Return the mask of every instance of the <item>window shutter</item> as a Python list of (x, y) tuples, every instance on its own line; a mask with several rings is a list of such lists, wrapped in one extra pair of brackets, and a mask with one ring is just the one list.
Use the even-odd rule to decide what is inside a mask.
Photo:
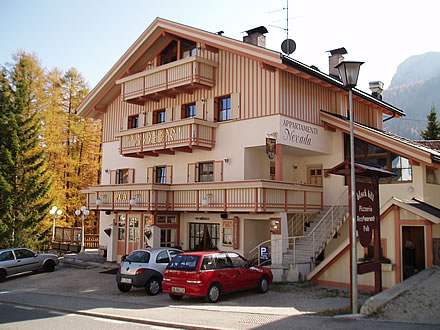
[(204, 103), (201, 101), (197, 101), (196, 104), (196, 116), (194, 117), (201, 119), (205, 119), (204, 112)]
[(166, 122), (170, 122), (174, 120), (173, 115), (173, 108), (171, 107), (167, 107), (165, 111), (166, 113), (165, 118), (166, 116)]
[(180, 106), (177, 106), (173, 107), (174, 115), (174, 120), (176, 120), (177, 121), (182, 119), (182, 106), (178, 105)]
[(154, 183), (154, 167), (148, 167), (147, 170), (147, 183)]
[(128, 168), (128, 183), (134, 183), (134, 168), (130, 168), (129, 170)]
[(111, 170), (110, 173), (110, 184), (116, 184), (116, 175), (117, 171), (115, 170)]
[(166, 168), (166, 184), (172, 184), (172, 179), (173, 171), (172, 173), (173, 166), (171, 165), (167, 165)]
[(128, 129), (128, 117), (122, 117), (121, 128), (122, 131), (124, 131)]
[(139, 115), (138, 124), (139, 127), (144, 127), (145, 125), (145, 118), (146, 120), (145, 116), (146, 118), (145, 112), (141, 112)]
[(212, 99), (207, 99), (206, 104), (206, 120), (210, 122), (214, 122), (214, 99), (210, 98)]
[(233, 93), (235, 94), (231, 94), (231, 119), (239, 119), (240, 117), (240, 93)]
[(223, 181), (223, 161), (215, 161), (213, 165), (213, 181)]
[(153, 113), (150, 111), (146, 113), (146, 122), (145, 126), (149, 126), (153, 124)]
[(197, 178), (197, 164), (195, 163), (189, 163), (188, 165), (187, 182), (190, 183), (194, 183), (198, 181)]

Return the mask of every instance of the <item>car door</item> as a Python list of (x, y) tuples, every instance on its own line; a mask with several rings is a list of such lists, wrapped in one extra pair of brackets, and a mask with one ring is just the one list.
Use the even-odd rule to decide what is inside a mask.
[(20, 272), (24, 272), (28, 271), (37, 270), (41, 268), (39, 261), (36, 257), (35, 253), (27, 249), (15, 249), (14, 252), (16, 259), (17, 269), (16, 267), (17, 272), (16, 273)]
[(242, 289), (246, 288), (255, 287), (258, 283), (258, 274), (255, 274), (249, 266), (248, 262), (242, 257), (236, 253), (227, 253), (232, 262), (233, 266), (236, 273), (236, 285), (237, 289)]
[(226, 253), (220, 253), (215, 255), (214, 260), (215, 260), (216, 278), (212, 279), (221, 283), (223, 291), (232, 291), (237, 289), (237, 283), (236, 285), (237, 277), (237, 272), (233, 268), (232, 262)]
[(166, 250), (163, 250), (158, 253), (156, 257), (156, 261), (154, 267), (154, 269), (163, 274), (166, 267), (170, 261), (171, 260), (169, 254), (170, 253)]
[(22, 263), (18, 263), (18, 264), (12, 251), (8, 250), (10, 251), (5, 251), (0, 254), (0, 267), (1, 269), (5, 269), (8, 275), (18, 273), (20, 272), (19, 266), (20, 268), (21, 264)]

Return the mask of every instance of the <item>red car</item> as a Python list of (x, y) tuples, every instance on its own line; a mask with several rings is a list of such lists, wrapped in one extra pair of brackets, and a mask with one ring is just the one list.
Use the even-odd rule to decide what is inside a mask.
[(238, 254), (234, 252), (192, 252), (179, 254), (169, 263), (165, 271), (162, 286), (163, 292), (168, 293), (171, 298), (177, 300), (181, 299), (184, 295), (191, 296), (205, 296), (209, 302), (217, 302), (221, 293), (222, 293), (252, 288), (256, 288), (258, 292), (263, 293), (267, 292), (272, 281), (273, 277), (271, 270), (263, 267), (255, 266), (250, 265), (248, 261)]

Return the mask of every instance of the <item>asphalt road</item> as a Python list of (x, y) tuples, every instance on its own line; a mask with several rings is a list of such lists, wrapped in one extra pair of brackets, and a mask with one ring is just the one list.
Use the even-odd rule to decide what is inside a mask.
[(102, 269), (97, 268), (84, 270), (63, 267), (52, 273), (43, 273), (23, 275), (12, 278), (0, 284), (0, 328), (61, 328), (78, 329), (88, 327), (109, 329), (114, 326), (119, 328), (156, 327), (185, 328), (247, 329), (254, 328), (277, 329), (304, 328), (340, 329), (344, 328), (361, 329), (370, 328), (429, 329), (435, 327), (430, 325), (347, 318), (318, 317), (308, 314), (316, 311), (349, 305), (349, 298), (313, 296), (281, 293), (271, 291), (263, 295), (250, 291), (224, 296), (218, 304), (210, 304), (199, 298), (186, 298), (178, 302), (170, 300), (166, 294), (150, 297), (141, 289), (133, 290), (127, 293), (121, 293), (116, 287), (115, 276), (101, 273)]

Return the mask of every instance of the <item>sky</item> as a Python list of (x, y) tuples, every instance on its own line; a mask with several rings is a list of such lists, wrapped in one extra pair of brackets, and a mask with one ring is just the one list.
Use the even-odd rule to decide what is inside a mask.
[(411, 56), (433, 51), (440, 51), (439, 24), (440, 1), (436, 0), (340, 0), (336, 1), (322, 0), (195, 0), (190, 1), (174, 0), (161, 1), (147, 0), (0, 0), (0, 66), (12, 61), (12, 55), (19, 50), (37, 54), (42, 66), (49, 70), (57, 68), (65, 71), (73, 67), (81, 73), (92, 88), (97, 84), (124, 53), (158, 16), (163, 18), (211, 32), (224, 31), (224, 36), (240, 40), (246, 35), (244, 31), (263, 25), (268, 29), (266, 47), (281, 52), (280, 45), (286, 37), (286, 18), (289, 17), (289, 38), (295, 40), (297, 48), (291, 57), (305, 64), (317, 66), (321, 71), (328, 73), (328, 50), (344, 47), (348, 50), (345, 60), (363, 61), (359, 77), (358, 88), (370, 93), (368, 82), (380, 80), (388, 87), (399, 64)]

